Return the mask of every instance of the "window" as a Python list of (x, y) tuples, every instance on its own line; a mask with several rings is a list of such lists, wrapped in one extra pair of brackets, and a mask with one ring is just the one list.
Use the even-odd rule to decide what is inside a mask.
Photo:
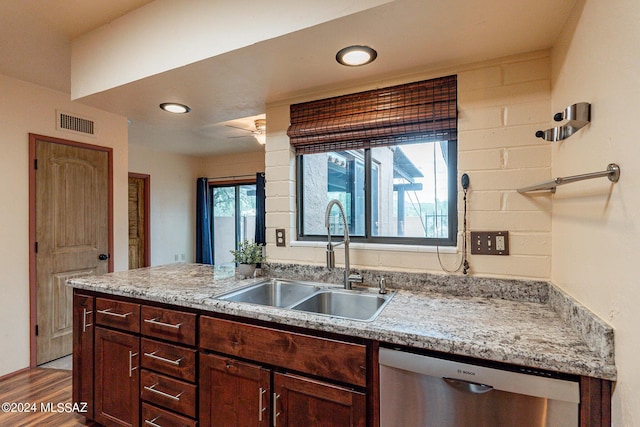
[[(325, 210), (329, 200), (338, 199), (345, 208), (350, 237), (355, 241), (387, 243), (455, 245), (456, 225), (456, 165), (449, 165), (446, 159), (455, 158), (456, 142), (427, 142), (420, 143), (336, 152), (307, 154), (298, 157), (299, 238), (306, 240), (326, 239)], [(330, 218), (331, 235), (343, 235), (342, 224), (338, 209), (333, 209)]]
[[(455, 76), (403, 85), (291, 106), (291, 125), (288, 132), (297, 155), (298, 238), (302, 240), (326, 240), (325, 211), (329, 200), (338, 199), (344, 207), (349, 234), (353, 241), (380, 243), (439, 245), (455, 246), (457, 230), (457, 85)], [(341, 235), (343, 226), (338, 209), (333, 209), (329, 218), (331, 235)]]
[(231, 250), (236, 250), (238, 242), (246, 240), (254, 241), (256, 222), (256, 184), (244, 184), (242, 185), (214, 185), (210, 187), (211, 195), (211, 202), (212, 222), (211, 226), (212, 232), (214, 265), (221, 265), (234, 262)]

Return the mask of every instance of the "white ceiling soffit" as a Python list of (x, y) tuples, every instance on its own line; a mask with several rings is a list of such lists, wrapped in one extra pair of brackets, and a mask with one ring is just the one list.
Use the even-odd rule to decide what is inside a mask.
[(0, 73), (70, 94), (71, 39), (105, 24), (151, 1), (152, 0), (101, 0), (81, 1), (59, 0), (0, 0)]
[[(133, 122), (130, 128), (130, 142), (137, 144), (144, 134), (135, 130), (143, 127), (153, 133), (153, 147), (195, 155), (215, 154), (231, 143), (217, 123), (264, 113), (266, 104), (322, 91), (350, 87), (445, 66), (468, 63), (551, 47), (572, 9), (575, 0), (540, 0), (536, 1), (484, 0), (481, 7), (470, 7), (467, 0), (428, 1), (420, 0), (398, 0), (387, 4), (316, 26), (265, 41), (83, 98), (82, 102), (129, 117)], [(334, 59), (338, 49), (351, 44), (367, 44), (378, 50), (378, 60), (359, 69), (341, 66)], [(160, 110), (158, 104), (169, 101), (184, 103), (193, 108), (190, 114), (173, 116)], [(247, 150), (258, 150), (263, 148), (249, 140)]]
[(157, 0), (73, 40), (71, 64), (71, 99), (76, 99), (251, 45), (266, 40), (349, 15), (386, 3), (392, 0), (317, 0), (313, 1), (283, 0), (262, 1), (248, 0), (185, 0), (179, 1)]

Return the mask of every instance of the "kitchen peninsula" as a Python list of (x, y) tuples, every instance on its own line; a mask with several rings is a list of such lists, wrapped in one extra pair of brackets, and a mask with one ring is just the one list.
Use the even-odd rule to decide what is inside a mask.
[[(304, 425), (306, 412), (294, 409), (317, 407), (335, 425), (378, 426), (378, 347), (395, 347), (482, 363), (499, 368), (521, 368), (537, 375), (558, 375), (575, 378), (580, 384), (580, 418), (582, 426), (609, 426), (610, 391), (616, 374), (613, 358), (613, 330), (555, 287), (547, 283), (386, 272), (387, 286), (398, 291), (380, 314), (370, 323), (267, 306), (220, 300), (214, 297), (253, 283), (256, 279), (239, 280), (214, 266), (181, 263), (69, 280), (68, 285), (74, 287), (74, 400), (91, 402), (88, 418), (104, 423), (137, 425), (159, 417), (188, 425), (215, 425), (216, 417), (245, 416), (263, 420), (264, 425)], [(274, 265), (265, 267), (267, 276), (301, 280), (326, 281), (321, 267)], [(373, 284), (381, 272), (364, 272), (365, 283)], [(234, 411), (247, 401), (255, 403), (247, 409)], [(124, 373), (119, 378), (116, 372), (119, 365)]]

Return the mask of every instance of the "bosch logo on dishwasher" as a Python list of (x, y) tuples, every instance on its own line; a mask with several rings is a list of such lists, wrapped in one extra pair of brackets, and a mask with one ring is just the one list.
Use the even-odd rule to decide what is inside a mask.
[(462, 369), (457, 369), (457, 373), (460, 374), (464, 375), (475, 376), (476, 374), (475, 372)]

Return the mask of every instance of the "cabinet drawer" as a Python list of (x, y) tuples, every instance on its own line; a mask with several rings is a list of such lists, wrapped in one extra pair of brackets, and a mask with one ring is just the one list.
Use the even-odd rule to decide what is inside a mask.
[(197, 422), (188, 418), (175, 414), (149, 404), (143, 402), (142, 407), (142, 427), (158, 426), (167, 427), (197, 427)]
[(132, 303), (119, 301), (105, 298), (96, 298), (96, 309), (95, 318), (96, 324), (106, 326), (136, 333), (140, 332), (140, 305)]
[(196, 314), (173, 310), (148, 306), (142, 306), (142, 334), (149, 336), (194, 346), (196, 341)]
[(157, 405), (180, 413), (195, 418), (196, 414), (196, 386), (185, 382), (174, 379), (143, 369), (141, 372), (141, 398), (146, 401)]
[(358, 344), (344, 342), (246, 324), (232, 321), (200, 316), (200, 344), (202, 348), (247, 359), (360, 386), (366, 386), (366, 346)]
[(142, 367), (156, 371), (188, 381), (195, 382), (196, 376), (196, 350), (143, 338), (141, 344), (142, 353), (141, 362)]

